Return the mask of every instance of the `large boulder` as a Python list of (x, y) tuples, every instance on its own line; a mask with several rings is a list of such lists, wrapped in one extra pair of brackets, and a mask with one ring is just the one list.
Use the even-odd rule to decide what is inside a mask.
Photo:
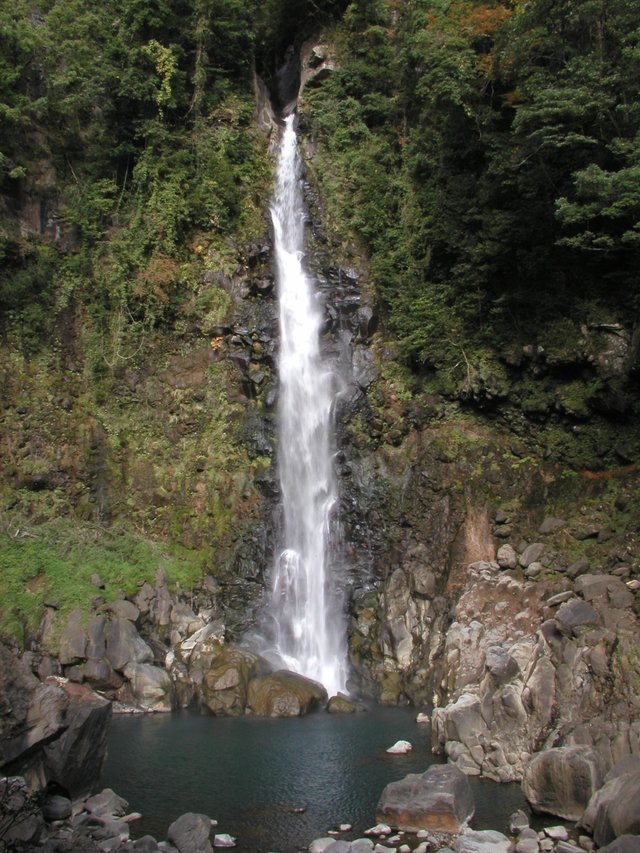
[(130, 688), (135, 702), (144, 710), (159, 712), (167, 712), (172, 710), (173, 704), (173, 686), (169, 674), (162, 668), (143, 663), (128, 663), (124, 669), (124, 674), (130, 683)]
[(384, 789), (376, 808), (376, 821), (410, 832), (416, 832), (422, 829), (426, 830), (447, 832), (454, 834), (459, 832), (473, 816), (475, 809), (474, 799), (467, 777), (457, 768), (451, 765), (434, 765), (422, 774), (409, 774), (401, 780), (388, 784)]
[(75, 610), (68, 614), (66, 625), (63, 627), (58, 644), (58, 658), (63, 665), (67, 665), (75, 663), (82, 660), (86, 657), (87, 639), (82, 614), (79, 610)]
[(548, 749), (534, 755), (526, 766), (522, 786), (523, 791), (532, 808), (536, 812), (549, 813), (575, 822), (581, 818), (592, 796), (602, 785), (604, 778), (602, 760), (594, 750), (585, 746), (573, 746)]
[(260, 658), (253, 653), (243, 649), (227, 647), (214, 659), (211, 668), (204, 673), (200, 691), (200, 704), (202, 709), (217, 715), (242, 715), (247, 703), (248, 687), (251, 678), (260, 674), (262, 670)]
[(212, 827), (211, 819), (204, 814), (186, 813), (181, 816), (169, 826), (167, 835), (168, 839), (177, 849), (181, 853), (213, 853), (213, 848), (210, 841), (210, 835)]
[(259, 716), (277, 717), (282, 716), (300, 716), (327, 702), (327, 693), (324, 687), (319, 683), (293, 672), (283, 670), (277, 672), (252, 679), (249, 683), (247, 701), (247, 707), (250, 711)]
[(126, 619), (115, 619), (108, 623), (105, 629), (106, 647), (106, 657), (114, 669), (122, 672), (128, 663), (151, 663), (153, 659), (153, 653), (151, 649), (138, 633), (134, 624)]
[(0, 643), (0, 769), (11, 764), (20, 772), (19, 763), (22, 758), (34, 752), (38, 747), (60, 734), (65, 728), (65, 716), (69, 702), (67, 694), (55, 684), (43, 684), (35, 677), (26, 664), (13, 650)]
[(112, 710), (111, 703), (83, 686), (67, 682), (64, 686), (64, 691), (68, 694), (69, 702), (65, 720), (66, 728), (62, 734), (43, 748), (45, 779), (50, 782), (56, 782), (69, 792), (72, 799), (80, 799), (93, 793), (100, 777), (105, 756), (108, 725)]
[(620, 835), (640, 835), (640, 756), (629, 756), (614, 766), (605, 779), (605, 784), (592, 797), (581, 821), (581, 825), (590, 831), (599, 846), (607, 845)]

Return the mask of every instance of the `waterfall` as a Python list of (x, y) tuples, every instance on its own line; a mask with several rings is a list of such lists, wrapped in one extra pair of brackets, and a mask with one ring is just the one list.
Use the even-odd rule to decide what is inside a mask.
[(283, 512), (282, 549), (275, 561), (269, 613), (272, 623), (273, 647), (267, 655), (284, 667), (323, 683), (330, 696), (345, 688), (347, 666), (345, 620), (337, 580), (332, 574), (330, 556), (332, 517), (337, 505), (337, 488), (332, 457), (333, 413), (336, 381), (331, 367), (323, 362), (320, 351), (320, 333), (324, 314), (313, 284), (303, 265), (304, 217), (300, 161), (294, 124), (295, 115), (287, 116), (281, 142), (274, 201), (271, 209), (274, 231), (280, 331), (279, 376), (279, 472)]

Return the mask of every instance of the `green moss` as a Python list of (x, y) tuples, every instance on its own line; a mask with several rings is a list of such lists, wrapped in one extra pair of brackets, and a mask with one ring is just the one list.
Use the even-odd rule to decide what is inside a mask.
[(73, 608), (78, 608), (87, 615), (91, 610), (91, 601), (99, 591), (91, 582), (92, 574), (98, 574), (106, 587), (101, 593), (108, 602), (118, 597), (121, 591), (128, 595), (133, 594), (142, 581), (153, 582), (156, 571), (163, 567), (173, 588), (190, 589), (202, 575), (204, 562), (202, 553), (166, 543), (153, 542), (121, 527), (107, 528), (92, 524), (73, 524), (64, 521), (50, 522), (38, 526), (15, 515), (5, 521), (5, 532), (0, 537), (0, 635), (24, 639), (25, 632), (35, 633), (47, 604), (56, 608), (56, 621), (59, 626)]

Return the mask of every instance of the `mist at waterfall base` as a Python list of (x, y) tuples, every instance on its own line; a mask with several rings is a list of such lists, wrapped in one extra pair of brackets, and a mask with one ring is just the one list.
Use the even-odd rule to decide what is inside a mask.
[(347, 674), (346, 629), (338, 579), (332, 576), (332, 528), (338, 493), (333, 463), (333, 416), (337, 383), (333, 366), (323, 359), (319, 342), (324, 313), (312, 280), (304, 268), (304, 209), (300, 163), (295, 126), (295, 114), (285, 118), (277, 167), (275, 195), (271, 209), (279, 311), (279, 336), (278, 469), (280, 482), (282, 515), (281, 546), (273, 568), (272, 588), (260, 628), (248, 642), (275, 667), (290, 670), (322, 683), (330, 696), (345, 690)]
[[(186, 811), (203, 813), (219, 822), (215, 831), (237, 837), (237, 853), (289, 853), (307, 849), (309, 843), (342, 822), (353, 823), (353, 831), (339, 836), (350, 840), (375, 824), (375, 806), (385, 785), (410, 773), (420, 773), (439, 760), (430, 753), (429, 728), (415, 723), (416, 710), (377, 707), (355, 715), (336, 715), (320, 712), (300, 718), (221, 718), (182, 712), (171, 715), (118, 716), (111, 721), (107, 761), (101, 781), (129, 801), (131, 810), (141, 811), (143, 818), (131, 825), (132, 838), (151, 833), (158, 840), (166, 838), (168, 825)], [(470, 778), (477, 805), (472, 827), (507, 831), (509, 816), (518, 808), (526, 808), (520, 787)], [(388, 755), (385, 750), (399, 739), (409, 740), (415, 749), (407, 755)]]

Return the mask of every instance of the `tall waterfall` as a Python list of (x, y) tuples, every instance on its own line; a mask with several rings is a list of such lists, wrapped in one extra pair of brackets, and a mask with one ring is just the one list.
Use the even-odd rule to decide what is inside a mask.
[(346, 633), (341, 599), (330, 566), (331, 516), (337, 501), (337, 487), (332, 461), (332, 436), (335, 378), (330, 367), (322, 362), (319, 340), (323, 313), (314, 286), (303, 265), (304, 222), (301, 171), (293, 114), (287, 117), (280, 147), (275, 196), (271, 211), (274, 229), (280, 332), (279, 377), (279, 470), (283, 512), (282, 549), (275, 562), (270, 607), (274, 638), (272, 656), (286, 668), (321, 682), (331, 696), (345, 688), (347, 667), (346, 656)]

